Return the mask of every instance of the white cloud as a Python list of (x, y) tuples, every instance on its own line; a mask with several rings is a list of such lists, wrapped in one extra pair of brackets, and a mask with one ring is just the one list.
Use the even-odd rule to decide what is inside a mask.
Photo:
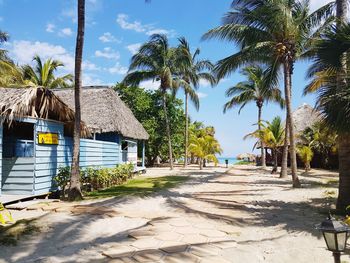
[(120, 42), (122, 41), (118, 39), (109, 32), (105, 32), (104, 34), (99, 37), (99, 40), (105, 43), (112, 42), (122, 43)]
[(200, 87), (209, 87), (210, 86), (210, 82), (206, 80), (202, 79), (200, 79), (199, 84)]
[(95, 76), (96, 75), (85, 73), (83, 71), (82, 80), (82, 85), (85, 86), (89, 86), (102, 85), (103, 83), (103, 81)]
[(311, 11), (317, 10), (319, 8), (332, 1), (334, 0), (311, 0), (310, 3), (310, 7)]
[(145, 81), (141, 82), (139, 86), (142, 88), (144, 88), (146, 90), (156, 90), (158, 89), (160, 84), (159, 81), (147, 80), (149, 81)]
[(77, 21), (77, 13), (75, 5), (74, 7), (72, 6), (71, 8), (62, 10), (61, 15), (61, 16), (66, 17), (71, 19), (73, 23), (76, 23)]
[(197, 92), (197, 93), (198, 98), (202, 99), (200, 98), (205, 98), (209, 95), (208, 94), (200, 92)]
[(117, 22), (120, 26), (122, 29), (128, 30), (132, 30), (138, 32), (144, 32), (146, 31), (148, 26), (146, 25), (142, 25), (141, 22), (137, 21), (132, 22), (128, 22), (128, 15), (124, 14), (118, 14), (117, 18)]
[(48, 23), (46, 26), (46, 32), (53, 33), (55, 28), (55, 25), (51, 23)]
[(125, 47), (131, 52), (132, 55), (136, 54), (139, 50), (142, 44), (140, 43), (134, 43), (136, 44), (131, 44)]
[(95, 55), (96, 57), (100, 57), (109, 59), (113, 59), (118, 60), (120, 58), (120, 54), (109, 47), (104, 48), (101, 52), (101, 50), (97, 50), (95, 51)]
[(153, 34), (165, 34), (169, 36), (170, 37), (174, 37), (177, 33), (173, 30), (168, 30), (161, 28), (156, 28), (155, 26), (151, 25), (144, 25), (139, 21), (137, 21), (129, 22), (129, 16), (125, 14), (118, 14), (116, 22), (117, 22), (122, 29), (135, 31), (140, 33), (144, 33), (149, 36)]
[(108, 69), (108, 70), (111, 74), (115, 74), (124, 75), (127, 73), (128, 69), (125, 67), (123, 65), (122, 67), (118, 61), (114, 66)]
[(73, 33), (72, 29), (70, 28), (64, 28), (60, 30), (59, 35), (59, 36), (63, 37), (67, 36), (71, 36)]
[(176, 36), (176, 32), (173, 30), (168, 30), (160, 28), (154, 28), (156, 29), (152, 29), (146, 32), (146, 35), (150, 36), (154, 34), (163, 34), (168, 36), (169, 37), (174, 37)]
[[(22, 41), (15, 41), (9, 45), (9, 49), (11, 57), (20, 64), (31, 64), (33, 59), (34, 55), (38, 54), (41, 58), (45, 60), (49, 58), (55, 59), (60, 61), (64, 64), (63, 71), (73, 73), (75, 64), (74, 55), (70, 53), (63, 47), (59, 45), (55, 45), (45, 42), (38, 42), (40, 41), (33, 42), (21, 40)], [(83, 61), (83, 70), (94, 71), (98, 71), (102, 69), (93, 63), (87, 60), (88, 61)]]

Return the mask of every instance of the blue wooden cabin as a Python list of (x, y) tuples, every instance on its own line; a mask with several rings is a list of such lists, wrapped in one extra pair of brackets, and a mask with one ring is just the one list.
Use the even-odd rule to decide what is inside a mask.
[[(73, 99), (73, 90), (57, 91), (52, 91), (41, 88), (21, 89), (12, 89), (0, 88), (0, 107), (2, 111), (2, 122), (0, 128), (1, 169), (0, 178), (0, 195), (38, 195), (47, 193), (55, 189), (52, 178), (57, 174), (59, 167), (71, 166), (73, 145), (72, 136), (73, 132), (74, 112), (70, 104)], [(80, 167), (113, 167), (119, 164), (131, 162), (135, 164), (136, 169), (140, 170), (144, 169), (144, 148), (138, 151), (138, 145), (144, 146), (144, 140), (148, 139), (148, 134), (115, 92), (108, 88), (85, 88), (82, 97), (89, 98), (98, 105), (98, 111), (92, 113), (94, 107), (90, 104), (83, 104), (82, 111), (82, 136), (80, 148)], [(108, 117), (127, 119), (139, 128), (142, 127), (141, 133), (129, 133), (123, 125), (121, 130), (111, 124), (120, 122), (112, 122), (105, 127), (101, 123)], [(102, 101), (109, 99), (105, 103), (117, 100), (116, 106), (120, 107), (121, 113), (111, 114), (114, 108), (104, 109)], [(141, 159), (138, 158), (138, 152), (141, 152)], [(90, 102), (83, 99), (83, 103)], [(94, 119), (94, 115), (99, 120)]]

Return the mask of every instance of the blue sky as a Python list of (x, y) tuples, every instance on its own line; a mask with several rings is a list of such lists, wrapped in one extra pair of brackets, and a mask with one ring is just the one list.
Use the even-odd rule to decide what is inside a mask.
[[(220, 19), (229, 8), (231, 0), (222, 0), (218, 1), (208, 0), (154, 0), (146, 5), (143, 0), (86, 0), (86, 32), (83, 67), (84, 73), (83, 81), (84, 85), (110, 85), (122, 80), (127, 70), (131, 56), (141, 43), (145, 42), (152, 33), (163, 33), (168, 35), (172, 44), (176, 46), (178, 37), (183, 36), (187, 38), (193, 48), (201, 48), (201, 58), (210, 59), (214, 62), (236, 51), (235, 44), (212, 41), (201, 42), (200, 37), (208, 30), (220, 24)], [(76, 1), (70, 0), (18, 0), (14, 1), (6, 0), (0, 0), (0, 29), (10, 34), (10, 41), (5, 45), (5, 49), (9, 50), (11, 56), (18, 64), (29, 63), (36, 53), (45, 58), (53, 57), (62, 61), (66, 65), (61, 74), (74, 71), (74, 54), (76, 30)], [(229, 77), (221, 81), (217, 87), (211, 88), (207, 83), (203, 82), (198, 92), (201, 99), (201, 108), (197, 113), (192, 106), (190, 112), (192, 119), (202, 121), (216, 128), (217, 136), (224, 151), (224, 156), (234, 156), (243, 152), (250, 152), (254, 144), (253, 140), (244, 141), (243, 136), (254, 129), (253, 123), (256, 123), (257, 111), (255, 104), (248, 105), (238, 116), (238, 110), (233, 110), (225, 114), (222, 113), (223, 105), (226, 101), (225, 90), (243, 79), (237, 72)], [(315, 100), (314, 96), (302, 97), (302, 91), (306, 83), (305, 74), (308, 64), (304, 62), (296, 65), (293, 81), (293, 109), (304, 103), (314, 104)], [(277, 115), (284, 116), (283, 112), (276, 105), (270, 104), (264, 108), (263, 118), (269, 120)], [(330, 0), (312, 0), (311, 4), (314, 9), (324, 4)], [(142, 86), (149, 89), (155, 88), (155, 83), (147, 82)]]

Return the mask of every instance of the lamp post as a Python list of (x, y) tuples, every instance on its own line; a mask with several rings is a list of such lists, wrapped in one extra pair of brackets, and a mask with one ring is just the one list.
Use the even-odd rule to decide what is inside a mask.
[(345, 223), (335, 220), (330, 214), (329, 217), (319, 225), (316, 228), (320, 230), (323, 234), (328, 250), (332, 251), (333, 252), (334, 262), (337, 263), (341, 263), (340, 258), (341, 254), (345, 249), (348, 236), (349, 228)]

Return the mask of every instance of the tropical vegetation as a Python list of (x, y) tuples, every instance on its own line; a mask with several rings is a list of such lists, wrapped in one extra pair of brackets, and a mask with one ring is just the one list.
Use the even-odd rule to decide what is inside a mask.
[(188, 161), (188, 151), (189, 129), (188, 102), (189, 98), (193, 103), (198, 111), (199, 108), (199, 99), (196, 91), (199, 87), (201, 80), (206, 81), (213, 86), (216, 84), (216, 80), (215, 76), (211, 72), (214, 67), (212, 63), (208, 60), (202, 60), (198, 59), (201, 50), (197, 48), (193, 54), (191, 52), (190, 46), (187, 40), (183, 37), (179, 39), (180, 45), (179, 43), (178, 49), (187, 59), (190, 62), (184, 66), (186, 67), (180, 69), (179, 75), (182, 80), (181, 87), (184, 90), (185, 96), (185, 153), (184, 165), (186, 168)]
[(149, 41), (142, 45), (137, 53), (132, 57), (128, 73), (124, 80), (124, 83), (136, 86), (140, 84), (140, 82), (150, 80), (159, 82), (159, 86), (158, 88), (162, 94), (162, 104), (166, 131), (167, 133), (170, 169), (173, 169), (173, 152), (171, 140), (171, 133), (167, 107), (167, 93), (173, 91), (176, 87), (180, 86), (181, 80), (175, 73), (185, 68), (189, 63), (188, 56), (185, 56), (175, 48), (170, 47), (167, 36), (165, 35), (155, 34), (150, 37)]
[[(282, 108), (284, 105), (284, 101), (281, 96), (281, 92), (277, 85), (278, 81), (277, 80), (278, 76), (277, 72), (273, 72), (268, 68), (264, 68), (258, 65), (254, 65), (243, 68), (240, 73), (248, 79), (246, 81), (240, 82), (226, 91), (226, 96), (230, 98), (228, 102), (224, 106), (224, 112), (236, 106), (240, 106), (239, 113), (248, 103), (253, 102), (255, 103), (258, 109), (258, 130), (261, 131), (262, 111), (263, 106), (269, 102), (275, 102), (279, 103)], [(264, 169), (266, 166), (265, 147), (265, 143), (263, 139), (260, 140), (261, 156), (261, 164)]]
[(206, 127), (201, 123), (198, 122), (193, 125), (191, 130), (190, 135), (189, 153), (192, 157), (197, 159), (196, 161), (198, 164), (201, 171), (205, 165), (207, 161), (211, 161), (217, 164), (218, 162), (216, 155), (222, 153), (221, 147), (219, 143), (215, 137), (215, 129), (211, 126)]
[(290, 1), (282, 0), (269, 0), (263, 1), (241, 0), (232, 2), (232, 9), (223, 17), (223, 25), (209, 31), (202, 37), (205, 39), (215, 38), (232, 42), (239, 44), (240, 50), (236, 53), (219, 61), (215, 67), (215, 71), (219, 79), (231, 74), (236, 69), (251, 63), (266, 63), (270, 68), (272, 72), (282, 70), (284, 78), (284, 91), (286, 107), (286, 114), (287, 126), (289, 130), (290, 153), (293, 183), (293, 187), (299, 187), (300, 183), (297, 174), (294, 125), (291, 115), (292, 111), (291, 95), (292, 93), (292, 77), (294, 70), (295, 63), (312, 44), (312, 40), (319, 35), (321, 22), (326, 18), (334, 4), (331, 3), (310, 14), (309, 1), (302, 1), (294, 0)]

